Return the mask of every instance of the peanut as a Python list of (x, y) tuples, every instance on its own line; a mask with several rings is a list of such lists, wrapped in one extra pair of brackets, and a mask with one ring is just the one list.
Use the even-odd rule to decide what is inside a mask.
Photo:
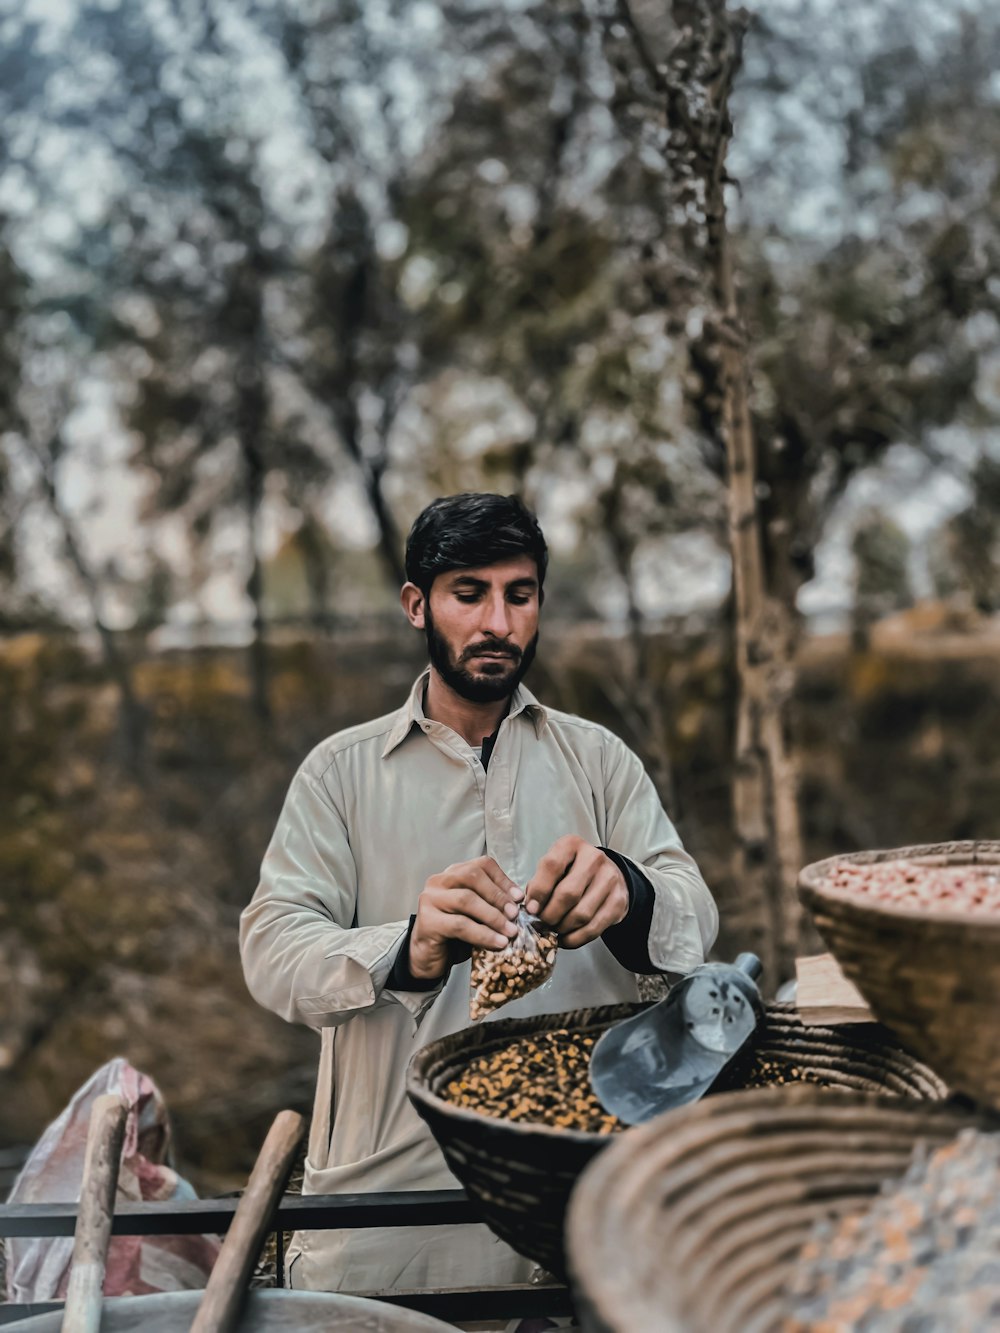
[(843, 862), (833, 867), (826, 882), (832, 888), (863, 896), (877, 903), (929, 911), (954, 911), (986, 915), (1000, 913), (1000, 865), (953, 865), (936, 866), (901, 859), (872, 863)]
[(473, 950), (471, 962), (470, 1018), (474, 1021), (543, 984), (550, 976), (555, 963), (558, 940), (557, 936), (543, 927), (533, 925), (522, 911), (519, 933), (503, 951)]

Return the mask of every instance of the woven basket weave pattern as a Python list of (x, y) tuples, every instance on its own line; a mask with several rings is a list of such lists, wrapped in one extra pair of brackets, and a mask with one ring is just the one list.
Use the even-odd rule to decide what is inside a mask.
[(995, 1108), (1000, 1108), (1000, 918), (887, 907), (828, 887), (830, 871), (844, 863), (864, 865), (901, 858), (929, 866), (988, 865), (1000, 867), (1000, 841), (932, 844), (830, 858), (804, 868), (799, 879), (799, 895), (847, 977), (856, 985), (877, 1018), (892, 1029), (903, 1044), (939, 1073), (950, 1085)]
[[(414, 1057), (408, 1075), (408, 1090), (415, 1107), (429, 1125), (451, 1169), (481, 1209), (485, 1221), (505, 1241), (558, 1276), (565, 1276), (564, 1219), (569, 1196), (583, 1169), (617, 1137), (500, 1120), (457, 1107), (442, 1099), (442, 1089), (472, 1058), (507, 1045), (513, 1038), (563, 1028), (579, 1032), (598, 1032), (645, 1006), (632, 1004), (481, 1024), (430, 1044)], [(839, 1032), (829, 1028), (803, 1026), (790, 1005), (770, 1005), (754, 1046), (763, 1056), (777, 1056), (817, 1073), (840, 1091), (878, 1090), (930, 1101), (947, 1095), (945, 1086), (932, 1072), (892, 1045), (888, 1033), (874, 1024)], [(739, 1086), (746, 1060), (728, 1075)]]
[(995, 1128), (1000, 1123), (950, 1104), (849, 1094), (832, 1097), (813, 1087), (799, 1086), (725, 1094), (665, 1116), (621, 1138), (589, 1168), (574, 1195), (567, 1224), (570, 1263), (578, 1310), (586, 1333), (775, 1333), (786, 1312), (783, 1291), (798, 1252), (818, 1216), (836, 1216), (866, 1202), (885, 1181), (903, 1174), (917, 1138), (939, 1145), (971, 1122)]

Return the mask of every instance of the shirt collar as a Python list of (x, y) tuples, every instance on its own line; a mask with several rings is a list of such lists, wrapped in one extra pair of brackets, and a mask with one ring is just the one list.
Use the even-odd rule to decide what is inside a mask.
[[(414, 683), (407, 701), (399, 711), (387, 738), (382, 753), (384, 759), (403, 742), (415, 726), (424, 729), (427, 724), (422, 702), (430, 668), (428, 666)], [(514, 692), (508, 717), (512, 719), (524, 713), (531, 721), (538, 737), (547, 721), (547, 711), (522, 683)]]

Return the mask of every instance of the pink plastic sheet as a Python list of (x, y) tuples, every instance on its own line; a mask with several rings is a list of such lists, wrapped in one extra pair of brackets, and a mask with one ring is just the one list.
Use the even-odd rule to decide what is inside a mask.
[[(98, 1096), (108, 1093), (120, 1095), (128, 1110), (117, 1196), (118, 1202), (195, 1199), (195, 1190), (170, 1166), (171, 1136), (165, 1103), (153, 1081), (119, 1057), (100, 1068), (74, 1095), (60, 1116), (48, 1127), (32, 1151), (9, 1196), (9, 1204), (79, 1201), (90, 1109)], [(124, 1236), (111, 1238), (104, 1291), (107, 1296), (136, 1295), (204, 1287), (221, 1245), (216, 1236)], [(72, 1237), (7, 1240), (7, 1299), (12, 1302), (40, 1302), (65, 1298), (73, 1246)]]

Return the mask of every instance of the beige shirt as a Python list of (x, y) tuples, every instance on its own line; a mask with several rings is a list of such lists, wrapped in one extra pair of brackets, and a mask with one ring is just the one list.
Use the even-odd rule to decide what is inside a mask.
[[(565, 833), (616, 850), (639, 865), (655, 889), (649, 957), (663, 971), (685, 972), (702, 962), (717, 933), (717, 909), (694, 861), (685, 852), (640, 762), (618, 737), (597, 724), (541, 706), (524, 686), (517, 688), (485, 772), (473, 748), (447, 726), (427, 719), (422, 708), (426, 671), (401, 710), (336, 734), (316, 746), (294, 777), (262, 867), (260, 885), (241, 919), (241, 948), (247, 984), (257, 1001), (287, 1018), (321, 1030), (322, 1046), (304, 1189), (311, 1194), (457, 1187), (437, 1146), (404, 1095), (405, 1068), (417, 1048), (469, 1024), (469, 963), (456, 966), (436, 992), (393, 992), (385, 983), (426, 879), (449, 865), (488, 854), (518, 883), (527, 885), (541, 856)], [(290, 1253), (292, 1283), (313, 1289), (370, 1290), (393, 1286), (464, 1286), (525, 1280), (530, 1267), (482, 1227), (301, 1233)], [(497, 1018), (559, 1011), (638, 998), (636, 982), (599, 940), (561, 954), (548, 984), (501, 1009)]]

